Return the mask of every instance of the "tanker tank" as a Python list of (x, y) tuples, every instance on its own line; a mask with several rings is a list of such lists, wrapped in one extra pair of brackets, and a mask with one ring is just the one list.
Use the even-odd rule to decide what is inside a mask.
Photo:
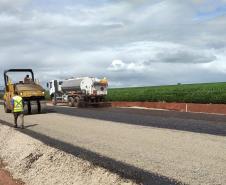
[(62, 91), (66, 91), (64, 92), (71, 91), (79, 91), (83, 90), (81, 88), (81, 84), (83, 80), (82, 78), (78, 78), (76, 79), (70, 79), (62, 81), (62, 83), (61, 87)]
[(92, 77), (81, 77), (79, 78), (72, 78), (60, 81), (54, 80), (50, 81), (47, 85), (51, 97), (54, 104), (55, 106), (59, 101), (63, 102), (67, 102), (69, 106), (73, 106), (72, 107), (76, 106), (77, 107), (82, 104), (100, 104), (105, 102), (105, 98), (107, 94), (108, 88), (108, 81), (106, 78), (100, 79)]

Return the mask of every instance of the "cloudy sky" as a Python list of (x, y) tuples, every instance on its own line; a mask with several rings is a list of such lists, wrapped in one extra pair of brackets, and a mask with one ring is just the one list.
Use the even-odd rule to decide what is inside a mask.
[[(32, 68), (35, 72), (37, 78), (44, 84), (47, 80), (65, 78), (73, 76), (88, 76), (107, 77), (112, 87), (132, 86), (155, 85), (183, 83), (188, 83), (226, 81), (226, 0), (91, 0), (0, 0), (0, 73), (9, 68)], [(4, 83), (1, 76), (0, 84)]]

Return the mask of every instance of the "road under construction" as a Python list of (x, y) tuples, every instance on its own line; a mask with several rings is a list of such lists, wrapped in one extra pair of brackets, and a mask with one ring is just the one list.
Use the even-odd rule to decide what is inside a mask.
[[(217, 115), (186, 113), (170, 111), (149, 110), (122, 108), (88, 108), (84, 109), (61, 106), (55, 106), (47, 105), (44, 114), (37, 114), (26, 116), (25, 130), (18, 129), (17, 131), (36, 139), (47, 145), (89, 162), (95, 166), (99, 166), (124, 178), (132, 180), (137, 183), (146, 184), (226, 184), (226, 179), (225, 175), (226, 167), (226, 131), (225, 116)], [(13, 120), (11, 114), (5, 114), (2, 105), (0, 108), (0, 125), (13, 126)]]
[[(9, 163), (9, 171), (27, 184), (126, 184), (140, 184), (149, 185), (154, 184), (165, 185), (187, 184), (202, 185), (213, 184), (226, 184), (226, 116), (219, 115), (156, 110), (148, 110), (136, 108), (115, 108), (111, 107), (93, 108), (79, 108), (81, 104), (95, 104), (106, 103), (104, 99), (107, 94), (108, 82), (106, 78), (101, 79), (89, 77), (67, 79), (63, 81), (53, 80), (47, 83), (52, 102), (43, 101), (45, 97), (45, 91), (35, 80), (33, 71), (29, 69), (11, 69), (4, 72), (5, 86), (4, 100), (0, 106), (0, 158)], [(11, 113), (13, 108), (10, 102), (14, 94), (19, 94), (24, 99), (25, 126), (25, 130), (13, 129), (13, 116), (5, 113)], [(31, 73), (32, 78), (26, 78), (22, 81), (12, 83), (8, 74), (26, 72)], [(57, 156), (61, 156), (58, 162), (52, 159)], [(65, 103), (63, 107), (58, 104)]]

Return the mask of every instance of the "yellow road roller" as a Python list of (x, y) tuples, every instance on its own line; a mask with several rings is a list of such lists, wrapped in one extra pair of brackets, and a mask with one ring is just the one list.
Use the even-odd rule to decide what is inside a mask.
[[(8, 113), (12, 112), (13, 108), (11, 104), (11, 100), (15, 93), (16, 92), (23, 98), (24, 104), (25, 105), (27, 106), (28, 114), (31, 114), (31, 102), (37, 104), (38, 113), (41, 113), (42, 108), (41, 105), (41, 101), (45, 99), (45, 91), (43, 87), (37, 83), (35, 82), (34, 75), (32, 69), (10, 69), (4, 71), (5, 90), (4, 99), (4, 109), (6, 113)], [(24, 73), (29, 74), (32, 76), (26, 75), (24, 79), (17, 79), (14, 83), (9, 76), (9, 74), (12, 75), (15, 73)]]

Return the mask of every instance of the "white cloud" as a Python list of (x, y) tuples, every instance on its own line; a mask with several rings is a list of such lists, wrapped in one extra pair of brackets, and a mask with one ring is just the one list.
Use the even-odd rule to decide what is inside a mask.
[[(113, 85), (126, 86), (176, 83), (179, 81), (185, 83), (224, 80), (226, 76), (225, 56), (226, 32), (225, 16), (210, 20), (198, 21), (195, 18), (200, 10), (204, 11), (202, 2), (197, 3), (193, 0), (189, 1), (174, 0), (164, 1), (150, 1), (146, 0), (138, 1), (108, 1), (97, 6), (90, 6), (82, 3), (65, 2), (65, 4), (61, 2), (62, 6), (57, 6), (58, 1), (54, 4), (47, 0), (43, 6), (31, 5), (32, 1), (26, 0), (20, 0), (16, 1), (10, 0), (0, 0), (0, 71), (13, 67), (32, 67), (36, 72), (37, 76), (43, 82), (55, 78), (65, 78), (69, 76), (104, 76), (109, 77)], [(218, 1), (218, 5), (223, 2)]]
[[(222, 74), (225, 75), (226, 73), (226, 61), (225, 63), (226, 55), (226, 48), (220, 51), (216, 51), (216, 53), (217, 57), (215, 61), (210, 63), (204, 64), (202, 66), (203, 68), (212, 73), (218, 74)], [(224, 81), (223, 78), (222, 80)]]
[(113, 60), (109, 68), (108, 69), (108, 70), (113, 71), (118, 71), (125, 70), (126, 63), (125, 65), (124, 61), (123, 63), (122, 60)]
[(0, 0), (0, 14), (1, 12), (16, 13), (22, 10), (22, 8), (30, 2), (30, 0)]
[(206, 63), (213, 62), (216, 58), (213, 51), (194, 48), (180, 44), (178, 44), (167, 42), (136, 42), (134, 43), (130, 43), (115, 49), (115, 54), (120, 60), (114, 60), (111, 65), (109, 69), (113, 71), (125, 69), (130, 70), (140, 70), (147, 69), (151, 63), (169, 63), (173, 64), (174, 63), (180, 64), (184, 63), (187, 64)]

